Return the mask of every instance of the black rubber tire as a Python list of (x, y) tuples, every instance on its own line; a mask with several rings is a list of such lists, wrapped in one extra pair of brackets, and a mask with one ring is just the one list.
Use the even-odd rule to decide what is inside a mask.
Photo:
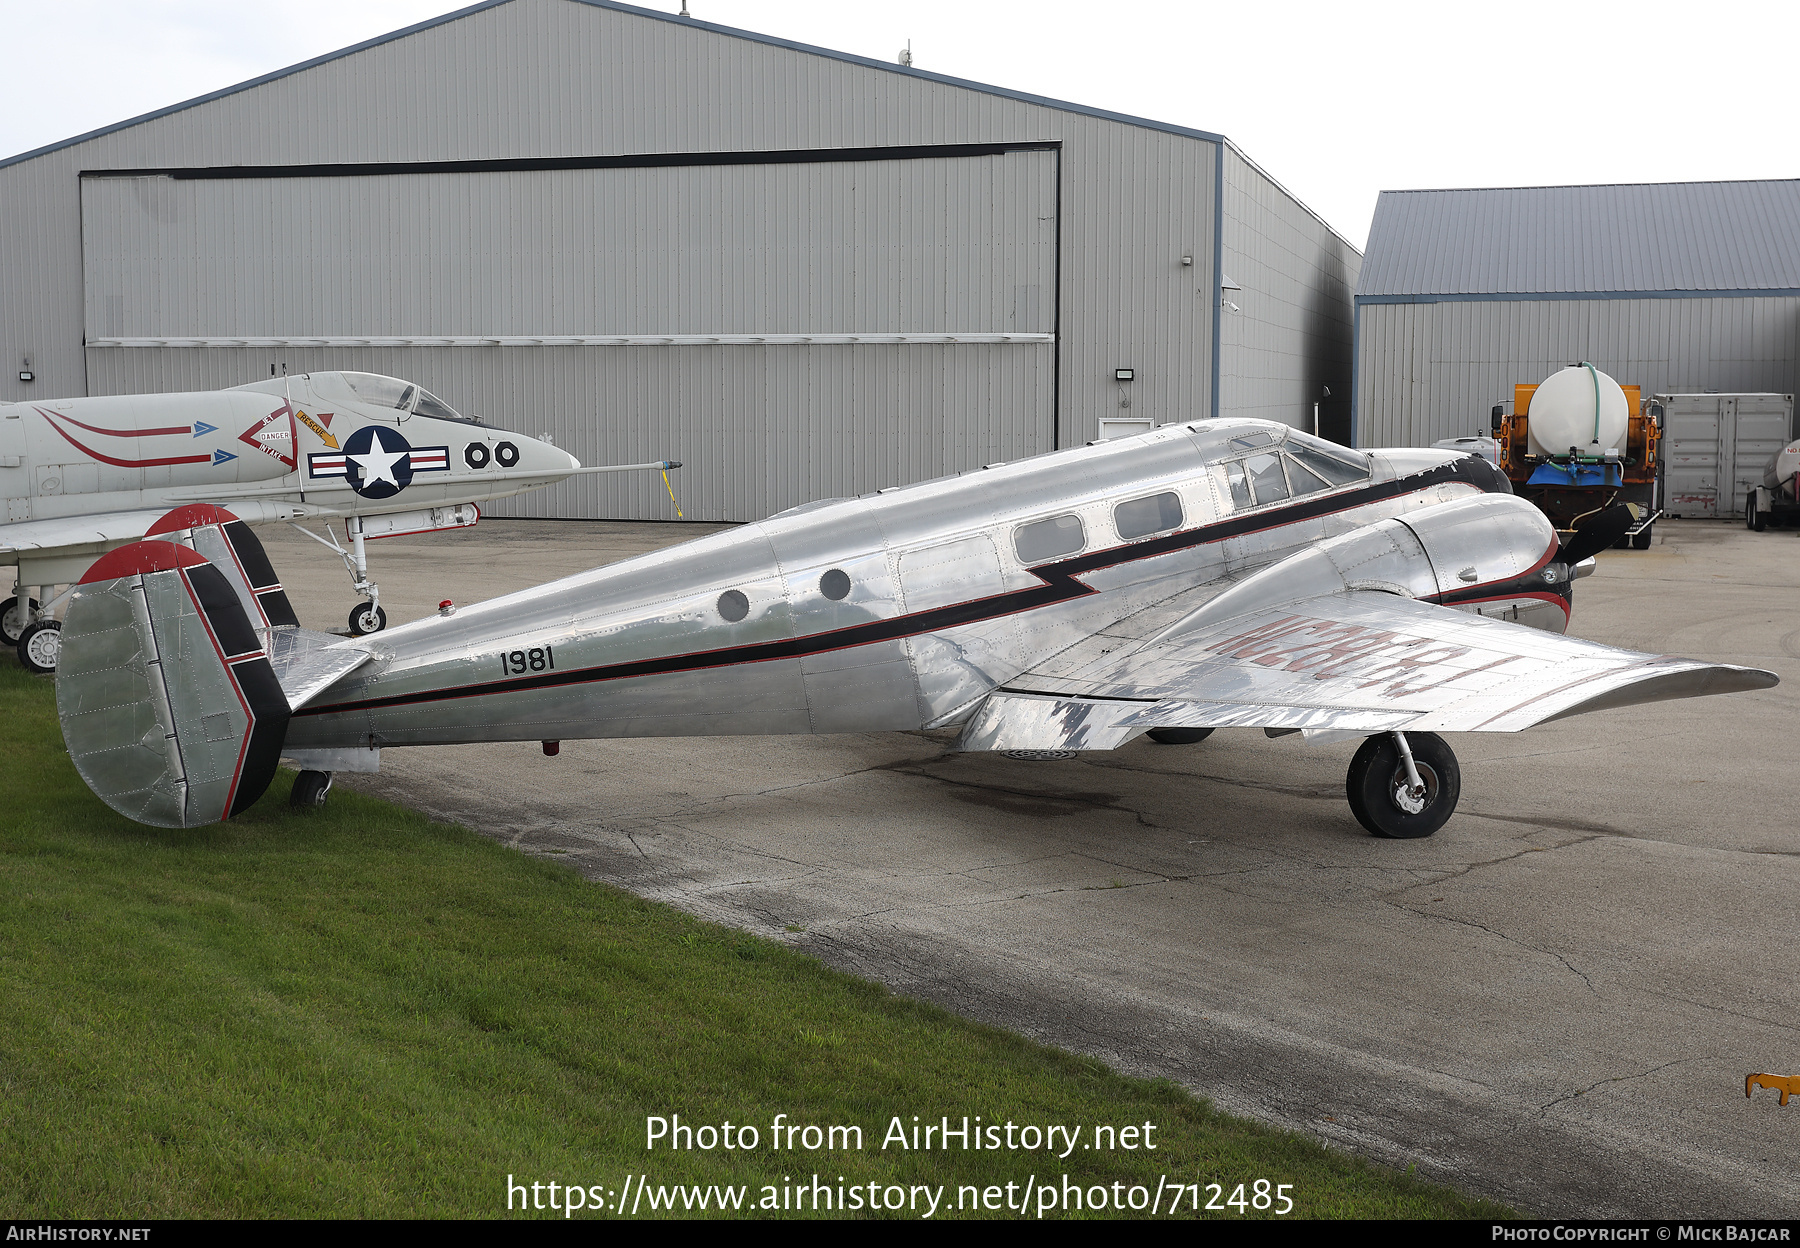
[(333, 773), (308, 770), (299, 773), (290, 792), (289, 804), (293, 809), (316, 810), (324, 806), (333, 781)]
[[(7, 624), (6, 617), (14, 611), (18, 604), (18, 598), (16, 594), (0, 603), (0, 639), (8, 646), (16, 646), (21, 639), (25, 626), (21, 625), (16, 631)], [(34, 615), (40, 606), (36, 599), (28, 599), (29, 609)]]
[(1348, 769), (1346, 790), (1349, 804), (1359, 823), (1374, 836), (1391, 839), (1417, 839), (1431, 836), (1452, 816), (1460, 796), (1460, 770), (1453, 752), (1441, 737), (1428, 732), (1406, 733), (1416, 766), (1428, 790), (1423, 809), (1414, 814), (1403, 809), (1395, 802), (1395, 790), (1405, 783), (1404, 763), (1391, 733), (1368, 737), (1355, 755)]
[(1753, 490), (1747, 497), (1746, 508), (1746, 526), (1756, 532), (1764, 532), (1766, 528), (1767, 516), (1756, 506), (1756, 494)]
[(17, 653), (21, 665), (31, 672), (42, 675), (55, 673), (60, 651), (60, 622), (55, 620), (40, 620), (25, 629), (17, 645)]
[(1638, 533), (1632, 536), (1630, 540), (1631, 548), (1635, 550), (1648, 550), (1652, 544), (1654, 523), (1646, 526)]
[(365, 602), (353, 609), (348, 618), (348, 626), (352, 636), (363, 636), (382, 631), (386, 627), (387, 619), (384, 609)]
[(1160, 744), (1170, 745), (1193, 744), (1203, 741), (1213, 733), (1214, 729), (1206, 728), (1175, 727), (1150, 729), (1147, 734), (1150, 739)]

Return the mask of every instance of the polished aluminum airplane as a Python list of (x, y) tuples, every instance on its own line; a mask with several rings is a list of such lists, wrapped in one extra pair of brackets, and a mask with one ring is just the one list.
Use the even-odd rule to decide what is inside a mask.
[(377, 586), (368, 579), (365, 539), (470, 526), (480, 518), (476, 503), (518, 494), (584, 473), (677, 467), (672, 461), (589, 468), (549, 443), (499, 429), (461, 414), (430, 392), (401, 379), (360, 372), (316, 372), (217, 391), (62, 399), (0, 405), (0, 565), (18, 565), (17, 592), (0, 605), (0, 633), (29, 669), (53, 670), (60, 639), (44, 588), (75, 582), (99, 554), (139, 539), (172, 507), (193, 501), (221, 504), (249, 523), (343, 520), (349, 547), (307, 532), (343, 557), (356, 593), (366, 598), (349, 616), (352, 633), (371, 633), (386, 626)]
[(1391, 837), (1430, 836), (1456, 807), (1460, 770), (1440, 731), (1508, 732), (1585, 711), (1775, 685), (1770, 672), (1622, 650), (1564, 636), (1573, 583), (1630, 520), (1625, 510), (1563, 537), (1484, 460), (1445, 450), (1354, 451), (1268, 422), (1228, 419), (1180, 425), (849, 499), (817, 501), (756, 523), (354, 640), (303, 631), (253, 535), (214, 509), (192, 508), (163, 520), (161, 537), (115, 551), (92, 566), (69, 607), (57, 697), (65, 738), (78, 771), (113, 808), (145, 824), (184, 827), (227, 818), (260, 797), (283, 756), (302, 769), (291, 801), (322, 802), (333, 771), (376, 769), (382, 749), (433, 744), (577, 738), (857, 732), (960, 728), (959, 749), (991, 751), (1111, 750), (1146, 732), (1161, 741), (1195, 740), (1222, 726), (1323, 740), (1366, 738), (1348, 769), (1349, 805), (1371, 833)]

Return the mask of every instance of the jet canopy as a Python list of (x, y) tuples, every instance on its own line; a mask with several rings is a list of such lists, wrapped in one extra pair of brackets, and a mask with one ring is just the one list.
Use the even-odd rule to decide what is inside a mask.
[[(394, 409), (402, 413), (478, 425), (484, 423), (478, 419), (463, 415), (447, 403), (422, 387), (405, 379), (360, 371), (302, 373), (292, 380), (304, 380), (317, 392), (327, 393), (337, 388), (330, 383), (338, 380), (358, 402), (373, 407)], [(284, 393), (291, 380), (287, 378), (272, 378), (236, 388), (278, 394)]]

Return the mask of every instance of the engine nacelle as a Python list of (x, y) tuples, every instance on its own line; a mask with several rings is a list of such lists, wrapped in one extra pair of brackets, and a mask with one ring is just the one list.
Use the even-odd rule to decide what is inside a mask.
[(1558, 537), (1542, 511), (1522, 498), (1503, 494), (1485, 494), (1418, 510), (1405, 516), (1365, 526), (1296, 554), (1257, 573), (1200, 607), (1159, 636), (1168, 638), (1230, 618), (1304, 598), (1361, 590), (1391, 593), (1410, 598), (1445, 600), (1475, 598), (1488, 591), (1507, 596), (1523, 581), (1548, 571), (1565, 593), (1569, 571), (1550, 566), (1558, 549)]

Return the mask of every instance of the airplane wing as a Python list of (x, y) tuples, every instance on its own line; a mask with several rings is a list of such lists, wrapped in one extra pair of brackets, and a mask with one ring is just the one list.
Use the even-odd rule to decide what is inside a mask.
[(1623, 650), (1378, 591), (1356, 590), (1274, 604), (1213, 621), (1205, 610), (1135, 645), (1025, 674), (991, 695), (970, 720), (958, 744), (964, 750), (1111, 749), (1154, 727), (1249, 727), (1304, 732), (1309, 741), (1342, 739), (1393, 730), (1511, 732), (1573, 714), (1668, 699), (1770, 687), (1778, 682), (1772, 672)]
[(0, 553), (8, 554), (48, 552), (65, 548), (77, 548), (137, 540), (168, 511), (167, 506), (153, 509), (15, 522), (0, 526)]

